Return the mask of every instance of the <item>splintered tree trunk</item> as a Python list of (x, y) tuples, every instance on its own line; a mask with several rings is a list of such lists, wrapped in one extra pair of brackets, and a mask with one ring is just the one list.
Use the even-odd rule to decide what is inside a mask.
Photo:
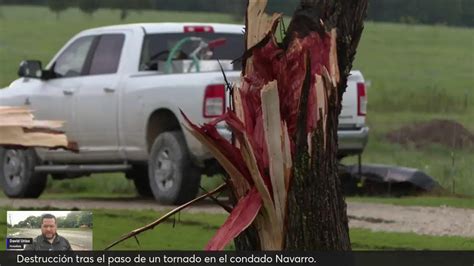
[[(194, 124), (183, 114), (186, 127), (192, 135), (205, 145), (228, 173), (227, 184), (235, 201), (235, 205), (226, 221), (206, 246), (206, 250), (222, 250), (231, 240), (237, 238), (235, 247), (239, 250), (350, 250), (346, 207), (338, 174), (337, 145), (338, 116), (341, 109), (341, 100), (362, 30), (368, 0), (303, 0), (294, 15), (284, 39), (280, 44), (275, 35), (282, 20), (282, 14), (268, 15), (265, 11), (268, 0), (250, 0), (247, 8), (245, 41), (246, 51), (243, 57), (243, 68), (240, 85), (231, 89), (231, 106), (226, 113), (201, 126)], [(230, 143), (217, 132), (216, 125), (222, 121), (226, 122), (233, 134), (235, 142)]]
[[(327, 100), (328, 105), (326, 126), (324, 129), (321, 119), (311, 141), (313, 147), (310, 158), (305, 153), (297, 154), (292, 182), (289, 192), (287, 230), (285, 245), (288, 250), (350, 250), (351, 246), (349, 236), (347, 212), (340, 179), (338, 175), (337, 144), (338, 117), (341, 110), (341, 100), (347, 84), (347, 80), (362, 32), (367, 6), (367, 0), (302, 0), (300, 8), (295, 12), (287, 34), (288, 38), (295, 32), (304, 33), (315, 31), (323, 31), (319, 22), (323, 22), (326, 30), (333, 28), (337, 30), (337, 54), (341, 80), (337, 88), (337, 94), (330, 95)], [(302, 142), (297, 145), (306, 145), (306, 142)], [(297, 150), (305, 148), (297, 147)]]
[[(286, 221), (284, 245), (283, 249), (292, 250), (351, 250), (348, 228), (348, 221), (345, 202), (340, 180), (338, 176), (337, 141), (338, 116), (341, 110), (341, 100), (347, 84), (347, 80), (363, 29), (363, 20), (366, 14), (367, 0), (302, 0), (300, 6), (295, 12), (282, 45), (286, 50), (296, 34), (301, 38), (315, 32), (321, 33), (336, 29), (337, 35), (337, 62), (340, 73), (340, 80), (337, 86), (337, 93), (325, 93), (326, 110), (320, 110), (322, 116), (326, 116), (325, 120), (319, 119), (309, 142), (304, 133), (307, 123), (306, 110), (310, 84), (304, 82), (301, 93), (300, 112), (298, 116), (295, 155), (292, 171), (292, 177), (288, 192)], [(261, 248), (260, 243), (252, 239), (256, 239), (256, 229), (252, 225), (236, 239), (236, 249), (241, 250), (255, 250)], [(247, 24), (261, 22), (247, 13)], [(308, 144), (313, 148), (308, 150)]]

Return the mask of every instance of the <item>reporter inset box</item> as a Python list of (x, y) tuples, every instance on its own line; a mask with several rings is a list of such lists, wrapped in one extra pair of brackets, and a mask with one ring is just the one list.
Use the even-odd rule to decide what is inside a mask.
[(14, 251), (90, 251), (93, 249), (93, 214), (89, 211), (7, 211), (7, 222), (6, 249)]

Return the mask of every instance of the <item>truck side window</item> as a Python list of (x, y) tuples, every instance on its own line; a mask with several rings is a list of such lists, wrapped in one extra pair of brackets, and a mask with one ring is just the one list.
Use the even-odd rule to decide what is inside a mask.
[(54, 64), (53, 71), (56, 77), (73, 77), (80, 76), (83, 72), (83, 68), (88, 54), (95, 36), (86, 36), (78, 39), (66, 48), (58, 58)]
[[(243, 34), (222, 33), (162, 33), (158, 34), (149, 34), (145, 36), (140, 59), (140, 63), (138, 67), (139, 71), (164, 71), (165, 63), (177, 44), (187, 38), (197, 38), (201, 39), (205, 42), (207, 42), (219, 39), (225, 39), (225, 44), (221, 46), (214, 48), (212, 56), (209, 60), (234, 60), (240, 58), (244, 51), (244, 38)], [(185, 42), (174, 54), (172, 60), (191, 60), (190, 56), (194, 50), (198, 47), (199, 43), (197, 42)], [(233, 65), (234, 70), (241, 70), (241, 63), (239, 62)]]
[(123, 34), (108, 34), (100, 36), (96, 49), (90, 63), (90, 67), (89, 74), (92, 75), (105, 74), (109, 74), (116, 73), (118, 69), (119, 64), (123, 46), (125, 37)]

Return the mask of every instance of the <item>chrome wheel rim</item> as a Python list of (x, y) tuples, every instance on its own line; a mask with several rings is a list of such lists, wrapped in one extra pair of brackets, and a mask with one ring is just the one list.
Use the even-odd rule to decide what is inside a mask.
[(4, 157), (3, 166), (3, 171), (4, 177), (6, 182), (9, 187), (15, 187), (20, 186), (24, 177), (26, 168), (24, 158), (24, 151), (18, 150), (7, 150)]
[(158, 187), (161, 191), (167, 191), (173, 187), (175, 180), (174, 176), (175, 172), (175, 164), (172, 160), (170, 150), (165, 148), (160, 150), (157, 157), (156, 156), (155, 165), (154, 177)]

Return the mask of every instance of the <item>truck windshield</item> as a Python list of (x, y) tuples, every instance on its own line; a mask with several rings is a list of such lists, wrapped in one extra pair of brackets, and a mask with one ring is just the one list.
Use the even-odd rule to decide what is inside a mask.
[[(214, 61), (218, 59), (229, 66), (231, 61), (238, 59), (243, 55), (244, 47), (244, 38), (243, 34), (223, 34), (202, 32), (204, 33), (173, 33), (151, 34), (145, 36), (141, 55), (139, 71), (148, 71), (152, 70), (159, 71), (165, 71), (166, 64), (173, 64), (174, 72), (180, 72), (175, 70), (179, 62), (175, 61), (181, 61), (181, 64), (186, 63), (193, 62), (193, 58), (201, 60)], [(231, 66), (233, 70), (241, 70), (241, 61), (238, 60)], [(205, 65), (203, 61), (201, 71), (206, 71)], [(190, 71), (182, 70), (181, 72), (192, 72)]]

